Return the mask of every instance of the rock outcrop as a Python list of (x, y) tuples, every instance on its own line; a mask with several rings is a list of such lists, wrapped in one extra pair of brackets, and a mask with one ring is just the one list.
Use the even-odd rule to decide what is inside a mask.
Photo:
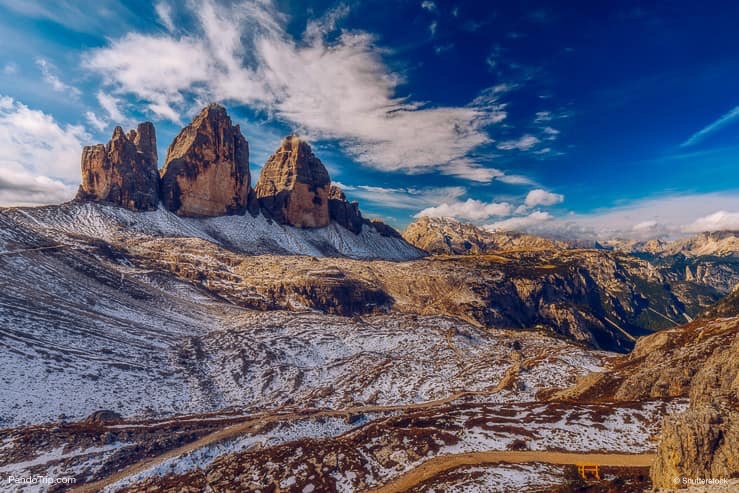
[(739, 331), (735, 331), (733, 342), (715, 351), (695, 375), (690, 386), (690, 407), (686, 412), (665, 419), (657, 456), (650, 473), (654, 486), (658, 488), (672, 488), (674, 477), (726, 479), (739, 476), (739, 380)]
[(403, 239), (400, 233), (392, 227), (388, 225), (378, 218), (374, 218), (370, 220), (370, 225), (374, 228), (383, 236), (394, 238)]
[(249, 158), (248, 143), (242, 134), (238, 125), (233, 125), (224, 107), (211, 103), (193, 121), (180, 132), (169, 147), (162, 173), (161, 190), (163, 203), (171, 211), (181, 216), (196, 217), (209, 217), (244, 213), (247, 207), (250, 189)]
[(358, 201), (349, 202), (341, 188), (335, 185), (331, 185), (328, 198), (329, 217), (345, 228), (356, 234), (360, 233), (365, 222), (359, 209)]
[(654, 487), (662, 489), (675, 489), (674, 478), (730, 478), (739, 475), (739, 457), (735, 452), (739, 447), (739, 361), (736, 357), (739, 352), (739, 315), (729, 318), (699, 320), (684, 326), (659, 332), (639, 339), (634, 349), (629, 355), (615, 358), (609, 363), (610, 371), (589, 374), (582, 378), (571, 388), (554, 394), (553, 399), (574, 399), (592, 401), (612, 400), (629, 402), (676, 397), (689, 397), (689, 408), (683, 413), (665, 418), (656, 459), (650, 473)]
[(121, 206), (134, 211), (149, 211), (157, 209), (159, 201), (159, 176), (157, 165), (156, 139), (154, 126), (148, 122), (137, 125), (137, 130), (131, 130), (127, 136), (121, 127), (116, 127), (110, 141), (105, 145), (84, 146), (81, 160), (82, 176), (81, 183), (77, 196), (78, 200), (105, 202)]
[(309, 145), (297, 136), (292, 135), (283, 139), (279, 148), (267, 161), (261, 171), (259, 179), (254, 189), (263, 212), (279, 223), (304, 228), (318, 228), (327, 226), (330, 222), (329, 205), (330, 178), (324, 165), (313, 153)]

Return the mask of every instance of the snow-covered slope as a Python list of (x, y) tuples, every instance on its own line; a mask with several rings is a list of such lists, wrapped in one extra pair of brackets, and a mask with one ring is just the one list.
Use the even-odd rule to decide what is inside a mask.
[(269, 253), (306, 255), (319, 257), (328, 256), (341, 256), (360, 259), (406, 260), (419, 258), (424, 254), (400, 238), (383, 236), (375, 228), (365, 225), (360, 234), (356, 235), (334, 222), (325, 228), (315, 229), (303, 229), (277, 224), (261, 215), (226, 216), (210, 218), (182, 218), (162, 208), (152, 212), (132, 212), (122, 208), (94, 203), (79, 203), (73, 202), (57, 206), (26, 208), (0, 209), (0, 213), (28, 226), (51, 236), (79, 235), (111, 241), (121, 237), (138, 235), (172, 237), (195, 237), (249, 254), (262, 254)]

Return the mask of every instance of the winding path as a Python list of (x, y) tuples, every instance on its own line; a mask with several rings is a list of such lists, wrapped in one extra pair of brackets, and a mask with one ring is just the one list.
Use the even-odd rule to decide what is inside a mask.
[(540, 451), (489, 451), (437, 456), (381, 486), (367, 491), (366, 493), (398, 493), (406, 491), (446, 471), (463, 466), (496, 463), (522, 463), (537, 462), (564, 465), (572, 465), (585, 463), (603, 466), (638, 467), (650, 466), (655, 458), (655, 454), (606, 454)]

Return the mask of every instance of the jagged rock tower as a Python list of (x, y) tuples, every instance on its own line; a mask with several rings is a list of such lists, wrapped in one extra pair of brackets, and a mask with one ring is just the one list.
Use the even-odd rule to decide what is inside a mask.
[(77, 196), (78, 200), (106, 202), (122, 206), (134, 211), (149, 211), (157, 209), (159, 201), (159, 175), (157, 165), (156, 134), (153, 124), (149, 122), (138, 124), (137, 130), (131, 130), (127, 136), (121, 127), (116, 127), (110, 140), (107, 145), (100, 144), (84, 147), (81, 160), (82, 176)]
[(248, 143), (242, 134), (238, 125), (233, 125), (224, 107), (217, 104), (210, 104), (187, 126), (177, 136), (169, 147), (161, 176), (161, 193), (163, 205), (180, 216), (199, 217), (209, 217), (244, 213), (248, 202), (250, 183)]
[(267, 161), (261, 171), (255, 190), (256, 196), (262, 209), (277, 222), (303, 228), (318, 228), (327, 226), (330, 222), (329, 203), (330, 178), (324, 165), (313, 153), (309, 145), (294, 134), (283, 139), (279, 148)]
[(329, 193), (329, 212), (330, 218), (336, 221), (336, 222), (355, 234), (359, 234), (365, 221), (359, 209), (359, 205), (357, 201), (349, 202), (341, 188), (335, 185), (331, 185)]

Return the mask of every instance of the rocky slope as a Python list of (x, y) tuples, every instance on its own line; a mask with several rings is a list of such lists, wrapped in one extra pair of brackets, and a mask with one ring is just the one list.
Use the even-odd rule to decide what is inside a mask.
[(164, 166), (161, 172), (162, 201), (167, 209), (181, 216), (196, 217), (210, 217), (245, 213), (250, 190), (249, 153), (248, 143), (242, 134), (238, 125), (233, 125), (223, 106), (212, 104), (201, 111), (191, 124), (185, 127), (169, 146)]
[(674, 478), (704, 478), (727, 479), (739, 476), (739, 459), (736, 454), (739, 447), (739, 314), (735, 313), (729, 318), (705, 319), (639, 339), (634, 350), (629, 355), (612, 360), (607, 371), (594, 373), (583, 377), (571, 388), (555, 394), (554, 398), (620, 401), (638, 401), (660, 397), (689, 397), (691, 403), (686, 411), (665, 419), (656, 459), (651, 470), (653, 485), (658, 488), (668, 489), (675, 488)]
[[(419, 261), (420, 252), (398, 238), (380, 235), (374, 228), (363, 228), (359, 236), (335, 224), (322, 229), (304, 229), (281, 225), (251, 215), (210, 218), (182, 218), (162, 210), (148, 213), (135, 213), (96, 204), (71, 204), (59, 207), (11, 209), (4, 212), (21, 229), (35, 230), (63, 244), (104, 240), (137, 267), (174, 273), (177, 277), (239, 305), (262, 310), (312, 308), (323, 312), (350, 315), (390, 310), (413, 313), (451, 315), (484, 327), (528, 328), (537, 326), (593, 346), (623, 351), (631, 348), (634, 338), (650, 331), (672, 327), (678, 320), (696, 316), (721, 295), (714, 290), (687, 282), (670, 283), (649, 263), (627, 255), (595, 250), (513, 251), (484, 256), (437, 257)], [(405, 262), (359, 261), (340, 257), (359, 259), (386, 258)], [(296, 253), (304, 256), (290, 257), (267, 255), (277, 253)]]
[(456, 255), (477, 254), (500, 250), (508, 250), (519, 248), (533, 250), (544, 249), (567, 248), (565, 243), (516, 232), (490, 232), (469, 223), (465, 223), (447, 218), (433, 218), (424, 216), (407, 226), (403, 234), (403, 238), (413, 245), (432, 254), (451, 254)]
[(84, 147), (81, 160), (82, 176), (77, 199), (110, 203), (135, 211), (148, 211), (157, 209), (159, 201), (159, 176), (158, 172), (155, 130), (152, 123), (141, 123), (136, 130), (131, 130), (127, 136), (120, 127), (116, 127), (110, 141), (105, 145), (101, 144)]
[(329, 201), (330, 179), (327, 171), (323, 164), (313, 153), (309, 145), (297, 136), (293, 135), (283, 139), (279, 147), (267, 161), (261, 171), (259, 179), (255, 187), (255, 193), (263, 210), (272, 218), (280, 223), (298, 227), (318, 228), (327, 226), (330, 222), (329, 209)]

